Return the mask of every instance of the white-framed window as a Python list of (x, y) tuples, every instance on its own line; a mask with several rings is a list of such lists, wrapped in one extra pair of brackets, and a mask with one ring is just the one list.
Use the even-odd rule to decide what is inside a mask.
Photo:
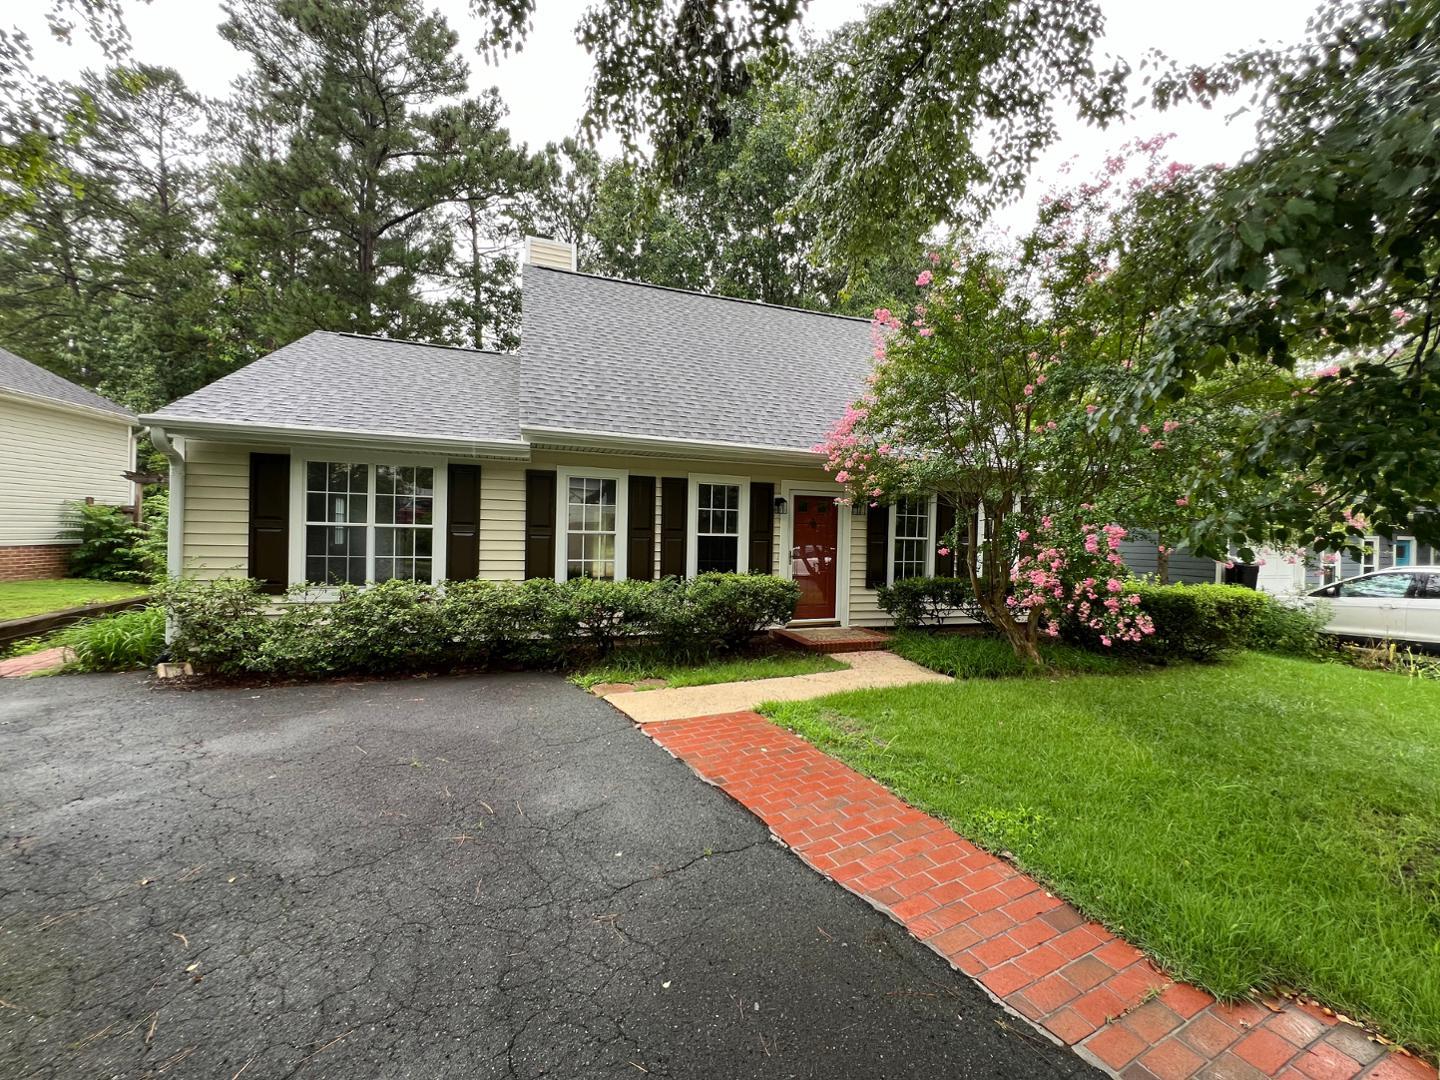
[(583, 577), (615, 581), (625, 577), (628, 485), (628, 472), (599, 469), (557, 470), (557, 518), (560, 533), (556, 547), (557, 560), (556, 577), (560, 581)]
[(908, 578), (927, 576), (933, 564), (931, 550), (932, 515), (931, 500), (916, 498), (902, 498), (892, 505), (889, 570), (890, 583)]
[(300, 527), (292, 530), (290, 581), (325, 587), (400, 579), (432, 583), (443, 579), (444, 568), (434, 535), (444, 502), (444, 466), (433, 460), (374, 458), (337, 450), (328, 452), (300, 451), (292, 453), (292, 520), (299, 520)]
[(1359, 573), (1363, 574), (1375, 572), (1379, 567), (1378, 559), (1380, 546), (1379, 538), (1373, 536), (1364, 538), (1361, 547), (1361, 552)]
[(934, 545), (931, 540), (935, 531), (935, 500), (931, 498), (907, 498), (896, 501), (891, 507), (887, 543), (888, 583), (892, 583), (912, 577), (928, 576), (934, 572)]
[(748, 573), (749, 480), (743, 477), (691, 475), (689, 489), (689, 535), (687, 539), (687, 574), (692, 577), (705, 572)]

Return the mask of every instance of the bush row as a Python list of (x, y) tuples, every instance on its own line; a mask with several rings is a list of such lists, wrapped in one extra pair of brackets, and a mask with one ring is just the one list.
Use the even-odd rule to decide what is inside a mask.
[[(1321, 629), (1325, 622), (1324, 613), (1311, 607), (1285, 605), (1265, 592), (1234, 585), (1196, 584), (1158, 585), (1144, 581), (1127, 582), (1126, 591), (1140, 594), (1142, 610), (1154, 621), (1155, 633), (1134, 644), (1117, 645), (1115, 649), (1157, 660), (1211, 660), (1226, 652), (1246, 648), (1297, 655), (1315, 655), (1320, 651)], [(1086, 631), (1073, 629), (1066, 635), (1086, 645), (1097, 645)]]
[(764, 575), (704, 574), (691, 581), (668, 579), (658, 582), (578, 580), (562, 583), (539, 579), (522, 582), (465, 581), (436, 586), (394, 580), (364, 588), (343, 586), (333, 598), (304, 589), (293, 589), (275, 612), (274, 598), (261, 593), (255, 581), (172, 582), (161, 588), (161, 601), (173, 624), (172, 655), (211, 673), (295, 676), (353, 673), (384, 674), (463, 667), (560, 665), (575, 653), (606, 654), (622, 639), (649, 637), (678, 658), (736, 649), (764, 627), (789, 620), (799, 597), (794, 582)]

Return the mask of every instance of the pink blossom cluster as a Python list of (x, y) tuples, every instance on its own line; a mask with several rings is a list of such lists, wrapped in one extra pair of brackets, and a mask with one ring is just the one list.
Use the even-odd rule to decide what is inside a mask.
[(1126, 589), (1124, 563), (1118, 547), (1127, 534), (1123, 526), (1082, 524), (1078, 535), (1065, 535), (1048, 514), (1034, 531), (1023, 530), (1016, 536), (1026, 547), (1012, 574), (1013, 592), (1006, 602), (1014, 612), (1039, 620), (1042, 632), (1052, 638), (1059, 636), (1062, 622), (1070, 618), (1096, 634), (1107, 648), (1117, 642), (1138, 642), (1155, 631), (1152, 619), (1140, 609), (1140, 596)]

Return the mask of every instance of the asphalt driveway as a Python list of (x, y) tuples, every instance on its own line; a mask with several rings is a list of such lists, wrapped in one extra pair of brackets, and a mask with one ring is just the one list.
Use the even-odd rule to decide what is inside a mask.
[(1099, 1075), (1008, 1016), (900, 928), (780, 850), (755, 820), (633, 729), (617, 712), (550, 675), (515, 675), (195, 692), (150, 689), (140, 676), (84, 676), (0, 682), (0, 816), (6, 836), (0, 867), (0, 1077), (488, 1078), (492, 1077), (1032, 1077)]

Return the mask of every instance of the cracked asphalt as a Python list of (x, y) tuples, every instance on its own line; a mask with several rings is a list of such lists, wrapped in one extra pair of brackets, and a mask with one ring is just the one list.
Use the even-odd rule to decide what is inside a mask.
[(208, 1078), (757, 1077), (1087, 1077), (1099, 1074), (1012, 1018), (890, 920), (802, 866), (756, 820), (644, 737), (613, 709), (551, 675), (512, 675), (199, 691), (153, 690), (142, 676), (77, 676), (0, 682), (0, 811), (6, 836), (0, 867), (0, 1077)]

